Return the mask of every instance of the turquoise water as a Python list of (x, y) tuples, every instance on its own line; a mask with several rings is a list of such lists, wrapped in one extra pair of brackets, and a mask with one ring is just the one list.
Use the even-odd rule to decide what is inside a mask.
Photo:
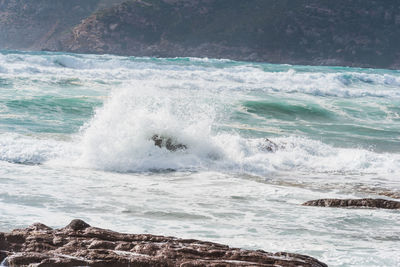
[[(399, 251), (400, 213), (396, 211), (344, 209), (326, 209), (300, 206), (303, 201), (326, 197), (400, 197), (400, 71), (388, 70), (280, 65), (240, 62), (225, 60), (186, 58), (164, 59), (54, 53), (2, 51), (0, 58), (0, 230), (5, 231), (39, 221), (54, 227), (61, 227), (74, 217), (83, 218), (93, 225), (121, 231), (154, 233), (209, 240), (246, 248), (304, 253), (316, 257), (332, 266), (395, 266), (400, 264)], [(155, 134), (166, 136), (186, 145), (187, 149), (173, 152), (155, 146), (151, 138)], [(277, 144), (277, 151), (271, 152), (265, 149), (265, 137)]]

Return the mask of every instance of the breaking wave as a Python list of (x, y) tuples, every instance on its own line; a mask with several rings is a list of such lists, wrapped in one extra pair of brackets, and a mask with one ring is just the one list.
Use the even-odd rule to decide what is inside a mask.
[[(371, 97), (388, 98), (399, 97), (400, 75), (399, 71), (319, 67), (261, 64), (242, 62), (237, 62), (228, 60), (185, 58), (167, 59), (122, 57), (107, 55), (83, 55), (52, 53), (8, 53), (2, 52), (0, 56), (0, 72), (6, 78), (18, 74), (33, 79), (39, 79), (45, 82), (54, 81), (55, 78), (65, 79), (65, 76), (79, 77), (82, 82), (102, 80), (107, 82), (140, 81), (153, 80), (161, 76), (165, 79), (180, 79), (196, 87), (200, 84), (205, 86), (216, 87), (220, 90), (237, 91), (235, 90), (248, 91), (281, 92), (291, 94), (300, 93), (318, 96), (329, 96), (350, 98)], [(82, 78), (82, 71), (86, 72)]]
[[(267, 144), (264, 138), (245, 137), (232, 130), (224, 130), (218, 127), (219, 119), (214, 105), (198, 99), (204, 99), (204, 92), (196, 93), (178, 90), (169, 90), (161, 91), (151, 87), (127, 88), (115, 91), (103, 107), (99, 109), (94, 117), (84, 128), (79, 146), (82, 150), (78, 162), (84, 166), (108, 171), (129, 172), (160, 170), (209, 170), (250, 173), (264, 176), (278, 171), (301, 171), (327, 173), (362, 173), (396, 174), (400, 172), (400, 154), (378, 153), (360, 148), (345, 148), (335, 147), (308, 138), (291, 136), (270, 138), (279, 147), (274, 153), (265, 148)], [(157, 147), (151, 137), (156, 134), (169, 137), (186, 146), (184, 150), (170, 151), (164, 147)]]
[[(0, 160), (32, 164), (58, 164), (62, 163), (91, 168), (122, 172), (135, 172), (157, 170), (218, 170), (266, 175), (281, 171), (292, 171), (362, 173), (398, 173), (400, 169), (400, 155), (383, 150), (381, 154), (363, 147), (328, 144), (317, 139), (318, 133), (311, 135), (306, 130), (324, 129), (334, 122), (333, 128), (340, 128), (344, 121), (353, 126), (343, 125), (343, 131), (360, 131), (354, 136), (367, 140), (375, 135), (382, 140), (388, 139), (386, 148), (398, 143), (396, 131), (391, 125), (399, 120), (400, 114), (397, 104), (400, 99), (400, 73), (394, 71), (260, 64), (223, 60), (186, 58), (164, 59), (46, 53), (1, 52), (0, 57), (0, 87), (7, 89), (0, 100), (3, 116), (0, 121), (6, 124), (10, 121), (5, 113), (21, 114), (29, 119), (17, 122), (27, 129), (37, 133), (46, 132), (51, 125), (58, 125), (52, 132), (70, 134), (81, 126), (81, 130), (67, 142), (34, 138), (24, 133), (14, 134), (4, 133), (0, 145)], [(163, 136), (182, 144), (187, 148), (174, 151), (156, 145), (152, 139), (154, 135)], [(263, 149), (266, 136), (280, 148), (274, 154)], [(95, 115), (91, 119), (92, 110), (99, 105), (105, 95), (109, 95), (102, 107), (96, 109)], [(274, 131), (253, 131), (268, 126), (275, 127)], [(42, 104), (51, 105), (51, 113), (42, 108)], [(30, 115), (32, 103), (38, 111)], [(324, 135), (335, 135), (329, 127)], [(10, 103), (18, 103), (13, 106), (14, 110), (10, 110)], [(71, 103), (77, 106), (69, 110)], [(48, 123), (40, 123), (44, 118)], [(305, 130), (299, 135), (300, 128)], [(36, 123), (30, 120), (36, 117)]]

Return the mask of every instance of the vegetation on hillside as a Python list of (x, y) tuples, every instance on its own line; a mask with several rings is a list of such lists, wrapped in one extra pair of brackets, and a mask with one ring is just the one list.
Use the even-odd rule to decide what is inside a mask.
[[(9, 16), (0, 18), (0, 34), (4, 33), (4, 27), (11, 22), (14, 35), (7, 39), (0, 38), (0, 47), (9, 47), (13, 45), (23, 44), (29, 48), (96, 53), (111, 53), (125, 55), (173, 57), (180, 56), (210, 57), (298, 64), (363, 66), (368, 67), (400, 68), (400, 2), (396, 0), (339, 0), (333, 1), (311, 0), (249, 0), (243, 1), (221, 0), (132, 0), (123, 2), (116, 0), (87, 0), (83, 1), (71, 0), (38, 0), (32, 1), (0, 0), (0, 12), (4, 9), (3, 2), (14, 3), (16, 8), (22, 8), (15, 3), (26, 2), (28, 6), (36, 6), (33, 10), (27, 9), (14, 12), (28, 14), (22, 19), (17, 21)], [(38, 42), (33, 33), (40, 30), (43, 25), (42, 41)], [(59, 25), (54, 34), (48, 25), (54, 25), (58, 21)], [(29, 42), (35, 44), (28, 47)]]

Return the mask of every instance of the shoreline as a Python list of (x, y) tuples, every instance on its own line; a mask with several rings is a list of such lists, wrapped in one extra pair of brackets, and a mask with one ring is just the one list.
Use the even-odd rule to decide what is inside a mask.
[(41, 223), (36, 223), (24, 229), (16, 229), (8, 233), (0, 233), (0, 256), (1, 266), (95, 266), (99, 267), (104, 266), (282, 266), (293, 267), (297, 266), (322, 267), (327, 267), (327, 265), (310, 256), (283, 252), (271, 253), (260, 250), (245, 250), (216, 243), (191, 239), (185, 239), (147, 234), (124, 234), (105, 229), (93, 227), (81, 220), (76, 219), (62, 229), (53, 229)]
[(46, 53), (80, 55), (107, 56), (142, 58), (168, 59), (176, 59), (180, 58), (185, 59), (187, 58), (192, 59), (199, 59), (201, 60), (206, 59), (226, 61), (231, 61), (245, 64), (246, 63), (268, 64), (275, 65), (285, 65), (299, 67), (346, 68), (365, 70), (399, 71), (400, 71), (400, 66), (390, 66), (386, 68), (383, 67), (365, 64), (350, 64), (351, 62), (337, 60), (335, 59), (327, 59), (315, 61), (293, 60), (282, 61), (278, 60), (273, 60), (242, 57), (241, 56), (235, 57), (236, 56), (228, 57), (214, 57), (211, 55), (204, 55), (200, 54), (192, 55), (160, 55), (156, 54), (152, 55), (148, 55), (124, 53), (101, 52), (91, 51), (82, 52), (80, 51), (59, 50), (45, 49), (38, 50), (32, 49), (12, 49), (0, 48), (0, 52), (4, 51), (12, 53), (14, 52), (21, 53)]

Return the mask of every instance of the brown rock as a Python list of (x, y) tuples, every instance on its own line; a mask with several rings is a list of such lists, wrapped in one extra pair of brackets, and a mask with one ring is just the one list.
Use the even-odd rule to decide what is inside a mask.
[(180, 239), (172, 237), (158, 236), (146, 234), (124, 234), (93, 227), (80, 220), (74, 220), (66, 227), (59, 229), (52, 229), (42, 224), (35, 224), (25, 229), (15, 230), (8, 234), (0, 233), (0, 242), (1, 248), (0, 259), (8, 266), (94, 266), (98, 267), (107, 266), (271, 266), (294, 266), (325, 267), (326, 265), (311, 257), (302, 255), (282, 252), (278, 253), (269, 253), (261, 250), (253, 251), (238, 249), (215, 243), (189, 239)]
[(70, 224), (65, 227), (68, 228), (69, 228), (73, 230), (83, 230), (89, 227), (90, 227), (90, 225), (83, 221), (79, 219), (75, 219), (73, 220), (72, 220)]
[(332, 207), (353, 207), (372, 208), (395, 209), (400, 209), (400, 202), (391, 200), (366, 198), (364, 199), (322, 199), (307, 201), (301, 205), (307, 206), (311, 206)]

